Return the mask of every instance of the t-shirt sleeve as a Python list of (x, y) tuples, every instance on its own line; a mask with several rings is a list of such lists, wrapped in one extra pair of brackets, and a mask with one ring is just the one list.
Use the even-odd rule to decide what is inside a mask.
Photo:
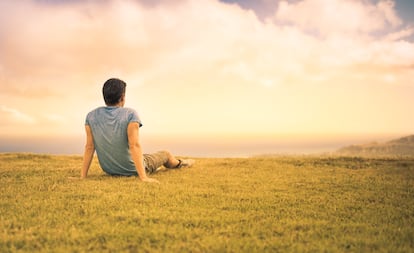
[(88, 125), (90, 125), (89, 121), (89, 117), (90, 113), (88, 113), (85, 119), (85, 126)]
[(139, 127), (143, 126), (143, 125), (140, 118), (138, 114), (135, 110), (131, 109), (131, 113), (130, 111), (128, 119), (129, 124), (131, 122), (137, 122), (139, 123)]

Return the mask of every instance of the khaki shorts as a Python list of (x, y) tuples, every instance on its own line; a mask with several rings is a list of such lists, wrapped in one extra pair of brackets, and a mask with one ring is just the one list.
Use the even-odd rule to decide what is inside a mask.
[(146, 172), (151, 174), (152, 173), (156, 172), (157, 169), (162, 166), (168, 162), (168, 153), (165, 151), (161, 151), (151, 154), (143, 154), (144, 163), (146, 171)]

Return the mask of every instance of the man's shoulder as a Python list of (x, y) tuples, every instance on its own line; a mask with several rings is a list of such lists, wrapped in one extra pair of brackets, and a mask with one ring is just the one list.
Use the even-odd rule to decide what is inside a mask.
[(135, 109), (127, 107), (123, 107), (118, 109), (122, 111), (124, 115), (127, 115), (135, 117), (139, 117), (139, 115), (137, 111)]
[(104, 115), (110, 113), (108, 114), (116, 115), (119, 117), (123, 117), (120, 115), (133, 115), (137, 117), (139, 117), (137, 112), (135, 109), (127, 107), (119, 107), (115, 108), (113, 107), (109, 107), (101, 106), (103, 107), (98, 107), (90, 111), (87, 115), (87, 117), (92, 117), (96, 116), (96, 117)]
[(100, 111), (104, 110), (104, 107), (98, 107), (88, 112), (87, 117), (88, 117), (100, 112)]
[(141, 125), (142, 127), (142, 123), (139, 115), (136, 110), (132, 108), (124, 107), (124, 109), (126, 113), (127, 116), (128, 114), (128, 122), (138, 122), (140, 127)]

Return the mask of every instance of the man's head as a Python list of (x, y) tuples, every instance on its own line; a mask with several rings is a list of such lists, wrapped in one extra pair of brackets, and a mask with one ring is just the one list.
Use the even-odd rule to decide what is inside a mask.
[(124, 100), (125, 95), (126, 83), (123, 81), (119, 79), (115, 78), (110, 78), (112, 79), (109, 79), (105, 82), (102, 90), (104, 99), (107, 106), (113, 106)]

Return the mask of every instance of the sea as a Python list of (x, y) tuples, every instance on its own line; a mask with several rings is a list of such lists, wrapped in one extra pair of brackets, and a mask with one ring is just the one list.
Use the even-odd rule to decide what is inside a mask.
[[(168, 150), (175, 155), (179, 156), (196, 157), (215, 157), (219, 158), (224, 157), (248, 157), (266, 155), (307, 155), (330, 154), (342, 147), (357, 144), (363, 144), (375, 142), (384, 142), (404, 136), (400, 134), (341, 134), (313, 135), (309, 134), (305, 135), (281, 135), (257, 136), (227, 135), (186, 136), (182, 134), (178, 136), (141, 136), (141, 143), (144, 153), (151, 153), (161, 150)], [(12, 153), (17, 152), (47, 154), (66, 155), (82, 155), (85, 143), (85, 137), (80, 135), (74, 136), (32, 137), (0, 137), (0, 153)]]

